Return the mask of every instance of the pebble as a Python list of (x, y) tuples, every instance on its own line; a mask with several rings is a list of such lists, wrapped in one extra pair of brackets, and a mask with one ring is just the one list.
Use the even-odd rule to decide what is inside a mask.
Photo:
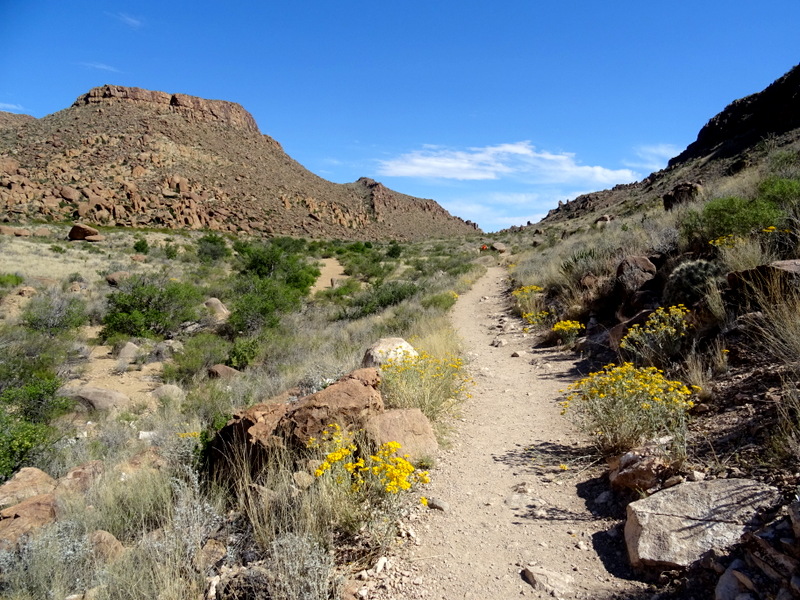
[(448, 503), (444, 501), (437, 498), (428, 498), (428, 508), (431, 509), (439, 510), (444, 512), (448, 512), (450, 508)]

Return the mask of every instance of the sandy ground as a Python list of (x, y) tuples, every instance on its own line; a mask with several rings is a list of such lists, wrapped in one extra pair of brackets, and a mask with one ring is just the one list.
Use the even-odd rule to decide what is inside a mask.
[[(560, 413), (559, 392), (580, 374), (575, 355), (532, 348), (533, 338), (523, 332), (520, 322), (508, 313), (506, 271), (493, 267), (469, 292), (460, 297), (452, 312), (453, 322), (465, 348), (476, 385), (449, 448), (439, 454), (426, 495), (445, 503), (445, 510), (423, 509), (410, 524), (416, 539), (399, 550), (382, 577), (370, 581), (361, 597), (402, 600), (416, 598), (481, 600), (525, 597), (542, 598), (627, 598), (642, 590), (643, 584), (630, 580), (619, 521), (592, 512), (595, 497), (604, 491), (601, 468), (585, 453), (588, 443)], [(521, 578), (522, 568), (533, 564), (564, 578), (557, 582), (555, 594), (536, 590)], [(507, 343), (493, 348), (495, 338)]]
[(324, 258), (318, 261), (322, 263), (321, 274), (314, 285), (311, 290), (311, 295), (319, 291), (333, 287), (333, 281), (341, 279), (346, 277), (342, 266), (336, 258)]

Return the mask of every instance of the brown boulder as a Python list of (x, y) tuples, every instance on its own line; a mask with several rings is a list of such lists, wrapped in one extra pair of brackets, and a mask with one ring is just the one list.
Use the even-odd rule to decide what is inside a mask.
[(21, 469), (8, 481), (3, 484), (0, 488), (0, 506), (11, 506), (17, 504), (30, 497), (50, 493), (56, 488), (56, 481), (46, 473), (37, 468), (30, 467), (26, 467)]
[(383, 364), (389, 360), (396, 360), (405, 357), (418, 357), (418, 352), (407, 341), (402, 338), (396, 337), (390, 338), (381, 338), (367, 349), (362, 360), (362, 367), (375, 367), (380, 368)]
[(0, 235), (14, 236), (15, 234), (15, 228), (6, 226), (0, 225)]
[(68, 238), (71, 240), (84, 240), (90, 236), (97, 236), (100, 232), (96, 229), (87, 225), (81, 224), (75, 224), (71, 229), (68, 234)]
[(279, 426), (280, 431), (288, 438), (297, 443), (305, 445), (311, 437), (318, 437), (327, 426), (333, 423), (346, 427), (361, 428), (369, 418), (383, 411), (384, 407), (380, 393), (377, 389), (379, 381), (378, 371), (373, 368), (364, 368), (353, 371), (328, 387), (299, 401), (297, 405), (283, 418)]
[(618, 266), (616, 273), (616, 280), (626, 297), (631, 296), (637, 291), (646, 283), (655, 277), (657, 270), (655, 266), (647, 257), (641, 256), (630, 256), (624, 258)]
[(23, 536), (55, 521), (56, 517), (56, 499), (53, 494), (49, 493), (31, 497), (15, 505), (0, 511), (0, 550), (13, 550)]
[(98, 234), (96, 235), (90, 235), (85, 237), (84, 240), (85, 241), (93, 243), (101, 242), (105, 240), (105, 236)]
[(58, 393), (63, 396), (69, 398), (79, 401), (91, 410), (107, 410), (123, 408), (127, 407), (131, 401), (127, 395), (121, 392), (92, 386), (84, 386), (77, 388), (61, 388)]
[(31, 231), (27, 229), (16, 229), (14, 233), (15, 237), (31, 237)]
[(77, 190), (69, 186), (62, 186), (59, 191), (62, 198), (71, 202), (78, 203), (82, 198), (82, 194)]
[(645, 446), (630, 451), (618, 458), (611, 461), (609, 476), (610, 484), (616, 489), (627, 489), (639, 492), (647, 491), (657, 486), (666, 473), (668, 463), (655, 446)]
[(93, 557), (101, 563), (106, 563), (115, 561), (124, 553), (125, 549), (121, 542), (115, 536), (109, 532), (104, 530), (94, 530), (88, 537), (88, 539)]
[(100, 460), (94, 460), (75, 467), (71, 469), (57, 481), (56, 494), (69, 493), (85, 493), (92, 485), (104, 472), (104, 463)]
[(213, 379), (230, 379), (240, 374), (241, 372), (234, 368), (227, 366), (223, 364), (216, 364), (208, 369), (208, 376)]
[(118, 286), (121, 281), (130, 277), (131, 273), (127, 271), (117, 271), (106, 275), (106, 279), (107, 283), (111, 286)]
[(52, 234), (51, 233), (49, 229), (45, 227), (39, 227), (34, 230), (33, 229), (32, 235), (38, 237), (48, 237)]
[(391, 441), (397, 441), (401, 446), (399, 453), (403, 455), (407, 454), (412, 462), (416, 462), (421, 459), (433, 457), (438, 452), (438, 441), (428, 418), (417, 408), (412, 409), (393, 409), (374, 416), (368, 419), (364, 425), (364, 429), (369, 438), (378, 446)]

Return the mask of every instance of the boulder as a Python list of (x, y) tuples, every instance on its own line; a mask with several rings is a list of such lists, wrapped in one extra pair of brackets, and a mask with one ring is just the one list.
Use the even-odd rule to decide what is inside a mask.
[(50, 230), (46, 227), (38, 227), (32, 231), (32, 235), (38, 237), (48, 237), (51, 235)]
[(637, 291), (646, 283), (655, 277), (657, 270), (656, 266), (645, 256), (628, 256), (623, 259), (617, 267), (616, 276), (617, 283), (626, 297), (632, 296)]
[(92, 235), (84, 237), (84, 241), (95, 243), (97, 242), (101, 242), (105, 240), (105, 236), (98, 234), (94, 235)]
[(680, 182), (671, 191), (662, 196), (663, 204), (665, 210), (670, 211), (676, 206), (692, 201), (698, 198), (702, 195), (703, 189), (702, 182)]
[(79, 191), (74, 188), (65, 185), (60, 188), (59, 192), (61, 197), (64, 199), (74, 203), (81, 201), (82, 195)]
[(657, 444), (634, 449), (614, 460), (610, 461), (609, 481), (614, 488), (619, 490), (627, 489), (639, 492), (650, 490), (658, 485), (667, 469), (667, 462), (658, 449)]
[(31, 497), (15, 505), (0, 511), (0, 550), (14, 550), (21, 538), (31, 532), (55, 521), (56, 517), (56, 498), (51, 492)]
[(438, 444), (435, 434), (428, 418), (417, 408), (411, 409), (393, 409), (374, 416), (368, 419), (364, 425), (364, 430), (369, 438), (378, 445), (393, 441), (398, 442), (401, 446), (399, 454), (407, 454), (412, 462), (416, 462), (421, 459), (433, 457), (438, 452)]
[(507, 252), (507, 246), (504, 244), (500, 242), (494, 242), (491, 246), (492, 249), (502, 254)]
[(217, 298), (212, 297), (206, 300), (204, 304), (217, 322), (226, 322), (230, 314), (230, 310)]
[(140, 350), (139, 346), (129, 341), (121, 348), (119, 352), (117, 357), (120, 363), (121, 362), (129, 365), (136, 362), (138, 355), (139, 357)]
[(56, 488), (56, 481), (46, 473), (37, 468), (31, 467), (24, 467), (17, 472), (14, 476), (0, 487), (0, 506), (11, 506), (17, 504), (30, 497), (50, 493)]
[(230, 379), (242, 373), (236, 369), (223, 364), (216, 364), (208, 369), (208, 376), (213, 379)]
[(107, 410), (127, 407), (131, 401), (129, 397), (123, 393), (113, 390), (90, 386), (83, 386), (78, 388), (62, 388), (58, 391), (59, 395), (79, 401), (91, 410)]
[(170, 384), (166, 384), (160, 386), (152, 391), (151, 394), (159, 400), (171, 399), (179, 402), (185, 399), (186, 394), (183, 389), (176, 385)]
[(127, 271), (117, 271), (106, 275), (106, 281), (109, 285), (114, 287), (118, 286), (121, 281), (130, 277), (131, 273)]
[(65, 475), (58, 479), (57, 486), (55, 491), (57, 495), (65, 493), (86, 493), (92, 485), (103, 473), (105, 469), (104, 463), (100, 460), (93, 460), (70, 469)]
[(389, 360), (396, 360), (405, 356), (412, 357), (417, 357), (418, 353), (409, 343), (402, 338), (396, 337), (390, 338), (381, 338), (367, 349), (362, 360), (362, 367), (368, 368), (373, 367), (380, 368), (383, 364)]
[(68, 234), (68, 240), (84, 240), (90, 236), (95, 236), (99, 235), (99, 231), (93, 227), (83, 224), (75, 224), (71, 229)]
[(700, 558), (702, 554), (713, 548), (725, 548), (737, 542), (742, 534), (758, 525), (757, 514), (777, 507), (781, 499), (780, 491), (776, 488), (755, 481), (743, 479), (718, 479), (716, 480), (680, 484), (628, 505), (625, 538), (631, 565), (636, 568), (647, 567), (664, 570), (687, 567)]
[(91, 549), (92, 556), (100, 563), (107, 563), (115, 561), (124, 553), (125, 549), (121, 542), (115, 536), (109, 532), (104, 530), (96, 530), (89, 534), (88, 539)]
[(318, 437), (329, 424), (336, 423), (344, 427), (362, 428), (369, 418), (382, 412), (384, 408), (382, 399), (377, 387), (380, 380), (377, 369), (372, 368), (363, 368), (354, 371), (324, 389), (301, 400), (288, 412), (279, 425), (280, 432), (293, 442), (305, 445), (311, 437)]

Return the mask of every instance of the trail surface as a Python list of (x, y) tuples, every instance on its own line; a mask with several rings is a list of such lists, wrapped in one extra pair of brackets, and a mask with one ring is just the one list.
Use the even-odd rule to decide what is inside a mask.
[[(452, 312), (452, 319), (468, 357), (475, 384), (471, 399), (466, 402), (450, 447), (440, 453), (426, 495), (445, 503), (445, 511), (424, 509), (410, 519), (410, 541), (361, 592), (361, 597), (403, 600), (413, 598), (489, 600), (525, 597), (542, 598), (627, 598), (642, 590), (642, 584), (629, 580), (620, 523), (592, 512), (598, 495), (604, 491), (600, 466), (591, 467), (585, 451), (588, 443), (560, 413), (559, 392), (579, 375), (574, 356), (553, 350), (534, 350), (532, 337), (524, 333), (520, 321), (508, 313), (507, 282), (504, 269), (492, 268), (468, 293), (462, 294)], [(528, 566), (545, 570), (552, 576), (538, 589), (524, 580), (521, 571)]]

